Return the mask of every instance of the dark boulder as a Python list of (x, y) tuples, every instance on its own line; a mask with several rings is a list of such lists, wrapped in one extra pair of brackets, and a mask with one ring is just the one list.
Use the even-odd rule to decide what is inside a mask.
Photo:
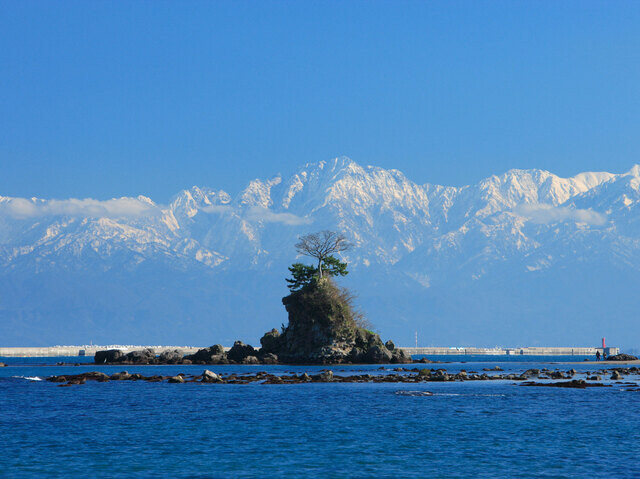
[(64, 376), (50, 376), (52, 377), (48, 377), (46, 380), (50, 382), (59, 383), (67, 382), (67, 378)]
[(396, 364), (401, 364), (412, 363), (413, 361), (410, 355), (406, 354), (404, 350), (398, 349), (392, 349), (394, 350), (390, 350), (392, 355), (391, 362), (391, 363)]
[(334, 378), (334, 374), (331, 370), (327, 370), (320, 373), (321, 374), (315, 375), (314, 374), (313, 379), (320, 382), (332, 382)]
[(182, 362), (184, 355), (181, 351), (176, 349), (176, 350), (165, 351), (161, 353), (158, 359), (159, 363), (164, 364), (178, 364)]
[(209, 349), (212, 355), (222, 355), (226, 354), (223, 346), (219, 344), (212, 345)]
[(429, 359), (425, 357), (422, 358), (413, 360), (414, 363), (431, 364), (436, 363), (439, 361), (434, 361)]
[(202, 375), (202, 380), (200, 381), (207, 383), (216, 383), (223, 382), (222, 378), (217, 374), (211, 371), (207, 370), (205, 370)]
[(258, 352), (250, 345), (244, 343), (240, 341), (235, 341), (233, 346), (227, 354), (227, 358), (231, 361), (234, 361), (240, 363), (248, 356), (257, 356)]
[(524, 386), (545, 387), (572, 388), (583, 389), (589, 387), (602, 387), (606, 385), (595, 383), (589, 383), (584, 380), (580, 379), (574, 379), (570, 381), (558, 382), (542, 383), (538, 383), (531, 381), (525, 382), (520, 385)]
[(250, 355), (242, 359), (242, 364), (246, 364), (255, 365), (260, 364), (260, 363), (259, 359), (256, 356)]
[(217, 355), (212, 355), (209, 361), (207, 362), (210, 364), (229, 364), (229, 361), (226, 354), (221, 354)]
[(394, 351), (395, 349), (395, 345), (393, 341), (392, 340), (388, 340), (385, 344), (385, 347), (390, 351)]
[(96, 351), (94, 358), (94, 364), (102, 364), (115, 363), (120, 362), (124, 354), (121, 350), (115, 349), (110, 350), (106, 350)]
[(263, 356), (262, 361), (263, 364), (278, 364), (278, 356), (272, 353), (268, 353)]
[(616, 355), (610, 356), (607, 357), (607, 361), (634, 361), (639, 359), (635, 356), (621, 353)]
[(391, 363), (392, 354), (387, 348), (383, 346), (381, 347), (376, 345), (368, 349), (365, 357), (368, 363), (372, 363), (387, 364)]
[(275, 328), (270, 331), (264, 334), (260, 341), (261, 345), (260, 354), (264, 355), (267, 354), (278, 354), (281, 345), (280, 340), (280, 332)]
[(156, 354), (154, 350), (149, 348), (145, 348), (147, 349), (132, 351), (127, 354), (122, 358), (121, 362), (126, 362), (132, 364), (153, 364), (157, 362)]
[(213, 364), (223, 364), (228, 362), (223, 346), (219, 345), (214, 345), (208, 348), (204, 348), (199, 350), (194, 354), (185, 356), (185, 360), (191, 361), (192, 363)]

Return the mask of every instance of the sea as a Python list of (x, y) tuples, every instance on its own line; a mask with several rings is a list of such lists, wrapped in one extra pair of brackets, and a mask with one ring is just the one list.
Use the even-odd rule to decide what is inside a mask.
[[(179, 384), (115, 381), (64, 387), (42, 380), (49, 376), (98, 370), (109, 374), (124, 370), (149, 375), (201, 374), (204, 366), (95, 366), (82, 357), (58, 358), (0, 358), (8, 366), (0, 369), (0, 478), (120, 478), (626, 478), (640, 478), (640, 393), (628, 385), (604, 379), (611, 387), (579, 389), (528, 387), (507, 380), (409, 384), (395, 383), (316, 383), (283, 385)], [(416, 366), (447, 369), (451, 373), (501, 367), (506, 373), (520, 373), (531, 367), (594, 372), (599, 366), (580, 357), (438, 357), (442, 364)], [(206, 366), (214, 372), (318, 373), (324, 366)], [(336, 374), (383, 374), (397, 366), (358, 365), (329, 367)], [(627, 376), (623, 383), (640, 383), (640, 376)], [(57, 365), (60, 361), (79, 365)]]

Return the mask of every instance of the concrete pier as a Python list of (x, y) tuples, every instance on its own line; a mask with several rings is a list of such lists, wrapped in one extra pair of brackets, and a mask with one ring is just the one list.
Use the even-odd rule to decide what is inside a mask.
[(477, 355), (500, 356), (515, 356), (519, 355), (530, 356), (595, 356), (598, 351), (602, 356), (605, 351), (608, 357), (619, 353), (619, 348), (615, 347), (600, 348), (592, 347), (532, 347), (510, 348), (492, 348), (458, 347), (454, 348), (448, 347), (399, 347), (406, 353), (410, 355)]

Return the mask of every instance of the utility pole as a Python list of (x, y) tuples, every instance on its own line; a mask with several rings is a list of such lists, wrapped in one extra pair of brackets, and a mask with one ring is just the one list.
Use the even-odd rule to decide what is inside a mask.
[(418, 333), (419, 332), (415, 331), (415, 346), (417, 350), (418, 347)]

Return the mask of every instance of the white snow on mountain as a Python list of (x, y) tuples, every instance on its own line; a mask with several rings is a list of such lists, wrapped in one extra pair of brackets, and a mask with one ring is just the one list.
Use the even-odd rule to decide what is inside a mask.
[[(161, 206), (142, 196), (99, 201), (89, 199), (50, 200), (1, 197), (0, 202), (2, 261), (5, 267), (20, 257), (47, 258), (62, 253), (78, 256), (85, 250), (93, 250), (101, 261), (108, 263), (110, 255), (117, 251), (129, 252), (136, 263), (159, 256), (170, 257), (176, 261), (197, 261), (211, 268), (260, 267), (291, 258), (296, 236), (304, 232), (328, 228), (344, 232), (356, 246), (347, 256), (353, 266), (392, 265), (407, 257), (419, 263), (438, 264), (445, 258), (457, 258), (454, 267), (476, 261), (504, 260), (515, 255), (530, 254), (550, 241), (558, 241), (558, 234), (547, 233), (555, 225), (575, 224), (598, 231), (638, 229), (635, 209), (639, 199), (639, 166), (634, 166), (627, 174), (582, 173), (571, 178), (561, 178), (543, 170), (513, 170), (481, 181), (475, 185), (457, 188), (414, 183), (398, 171), (360, 165), (343, 157), (304, 166), (285, 180), (280, 176), (264, 181), (255, 179), (234, 199), (226, 191), (195, 186), (176, 195), (169, 205)], [(561, 231), (569, 238), (576, 233), (564, 226)]]
[(291, 175), (251, 181), (235, 198), (224, 191), (195, 186), (178, 193), (168, 205), (159, 205), (144, 196), (99, 201), (91, 199), (50, 200), (0, 197), (0, 273), (10, 280), (11, 275), (61, 271), (138, 271), (146, 264), (177, 271), (199, 274), (228, 274), (252, 271), (278, 275), (296, 258), (293, 246), (298, 235), (327, 228), (345, 233), (355, 246), (344, 255), (353, 271), (365, 277), (368, 271), (387, 271), (390, 278), (404, 278), (423, 291), (498, 278), (525, 278), (589, 264), (635, 273), (640, 271), (640, 165), (636, 165), (625, 173), (586, 172), (565, 179), (543, 170), (512, 170), (468, 186), (458, 187), (414, 183), (398, 171), (360, 165), (344, 157), (305, 165)]

